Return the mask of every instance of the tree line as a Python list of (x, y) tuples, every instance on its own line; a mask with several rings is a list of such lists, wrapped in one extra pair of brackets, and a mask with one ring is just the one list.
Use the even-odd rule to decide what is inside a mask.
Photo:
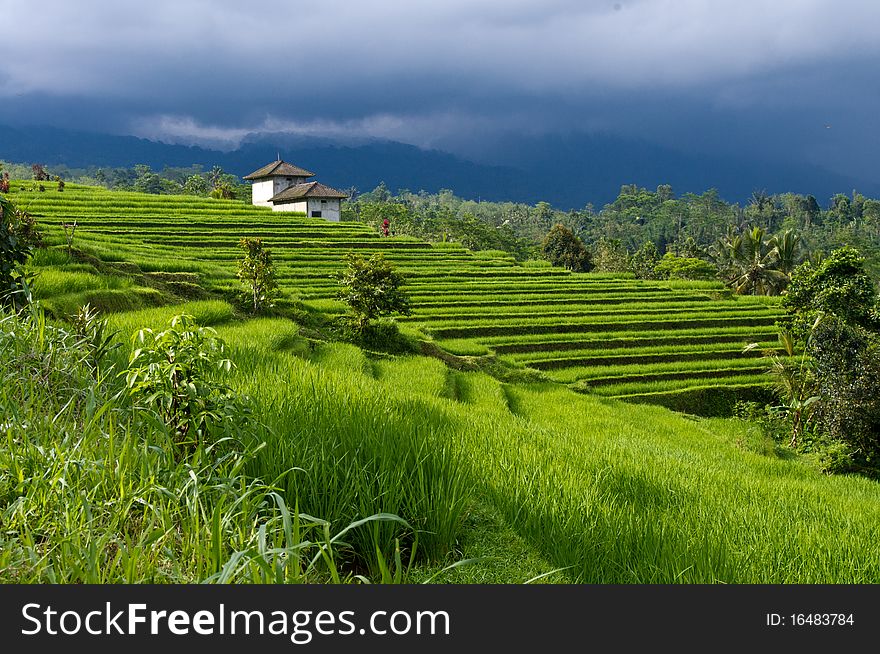
[[(416, 193), (403, 189), (394, 194), (382, 183), (376, 189), (359, 195), (351, 188), (352, 199), (343, 206), (343, 220), (360, 220), (379, 230), (385, 218), (389, 220), (391, 234), (410, 235), (432, 241), (454, 241), (475, 250), (499, 249), (521, 259), (542, 258), (544, 239), (556, 225), (562, 225), (583, 243), (590, 254), (590, 263), (581, 268), (608, 271), (628, 270), (650, 274), (643, 259), (651, 259), (655, 250), (658, 261), (668, 253), (684, 258), (701, 260), (717, 267), (726, 282), (747, 275), (739, 284), (777, 292), (779, 276), (769, 275), (755, 281), (758, 271), (780, 265), (788, 275), (793, 255), (796, 263), (846, 245), (854, 246), (865, 256), (867, 269), (876, 277), (880, 276), (880, 202), (854, 191), (851, 195), (835, 194), (823, 208), (814, 196), (787, 193), (773, 195), (757, 190), (745, 206), (724, 201), (715, 190), (676, 196), (669, 185), (662, 185), (653, 191), (634, 185), (623, 185), (616, 200), (598, 210), (590, 204), (581, 209), (562, 211), (543, 201), (533, 205), (509, 202), (484, 202), (462, 199), (449, 190)], [(696, 275), (704, 274), (707, 268), (694, 262), (667, 261), (658, 273), (684, 274), (680, 267), (696, 267)], [(636, 255), (635, 267), (623, 260)]]
[(102, 186), (110, 190), (129, 191), (163, 195), (188, 195), (240, 200), (250, 202), (251, 198), (250, 185), (237, 176), (227, 172), (217, 165), (207, 171), (199, 164), (188, 167), (165, 167), (161, 170), (153, 170), (150, 166), (141, 164), (130, 168), (122, 167), (104, 167), (72, 168), (62, 165), (48, 167), (41, 164), (24, 164), (0, 162), (0, 193), (3, 179), (28, 180), (38, 183), (46, 180), (62, 184), (58, 190), (63, 190), (64, 181), (95, 186)]

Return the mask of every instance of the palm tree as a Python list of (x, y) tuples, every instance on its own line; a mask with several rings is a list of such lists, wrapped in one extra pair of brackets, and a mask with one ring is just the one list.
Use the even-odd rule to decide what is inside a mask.
[[(825, 318), (821, 315), (813, 325), (809, 337), (803, 349), (799, 353), (796, 347), (793, 335), (786, 331), (780, 331), (778, 335), (781, 351), (771, 349), (764, 351), (764, 357), (770, 365), (768, 372), (774, 380), (774, 390), (782, 402), (776, 409), (785, 412), (791, 421), (791, 437), (788, 446), (796, 447), (820, 400), (816, 383), (814, 362), (808, 355), (809, 347), (816, 329)], [(758, 348), (759, 343), (752, 343), (744, 348), (744, 352)]]
[(776, 249), (777, 264), (777, 268), (782, 272), (790, 276), (795, 267), (801, 262), (801, 235), (790, 229), (779, 235), (774, 236), (769, 242)]
[(767, 239), (765, 230), (760, 227), (754, 227), (742, 234), (733, 245), (733, 261), (737, 277), (731, 282), (736, 294), (772, 295), (777, 294), (784, 287), (788, 280), (788, 275), (778, 269), (778, 252), (771, 239)]

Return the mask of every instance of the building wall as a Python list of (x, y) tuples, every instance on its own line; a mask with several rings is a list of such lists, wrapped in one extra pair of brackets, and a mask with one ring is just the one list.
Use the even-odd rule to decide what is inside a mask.
[(273, 180), (270, 178), (252, 182), (252, 204), (259, 206), (271, 206), (269, 199), (275, 195)]
[(282, 203), (272, 205), (273, 211), (298, 212), (307, 213), (307, 201), (301, 200), (303, 201)]
[(303, 183), (308, 179), (304, 177), (286, 176), (282, 177), (273, 177), (274, 183), (274, 191), (273, 195), (280, 193), (291, 186)]
[(320, 212), (320, 218), (334, 222), (340, 222), (340, 199), (328, 199), (324, 200), (318, 199), (308, 199), (308, 217), (319, 217), (313, 216), (313, 212)]
[(267, 179), (261, 179), (252, 183), (252, 204), (260, 206), (271, 206), (269, 199), (291, 186), (297, 184), (304, 183), (308, 179), (303, 177), (285, 176), (275, 176)]

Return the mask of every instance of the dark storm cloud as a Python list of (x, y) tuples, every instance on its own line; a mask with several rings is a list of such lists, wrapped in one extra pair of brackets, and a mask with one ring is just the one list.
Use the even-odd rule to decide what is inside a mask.
[[(0, 121), (42, 123), (129, 132), (165, 139), (233, 145), (249, 132), (274, 131), (335, 136), (380, 136), (426, 145), (442, 145), (478, 154), (493, 133), (595, 130), (646, 137), (690, 148), (786, 148), (833, 156), (860, 134), (875, 144), (877, 135), (870, 109), (877, 107), (875, 72), (880, 43), (873, 32), (880, 16), (880, 3), (821, 0), (616, 0), (563, 0), (327, 1), (250, 4), (225, 0), (154, 0), (148, 3), (119, 1), (15, 3), (0, 1), (7, 28), (0, 43)], [(833, 121), (835, 131), (808, 147), (803, 143), (811, 124)]]

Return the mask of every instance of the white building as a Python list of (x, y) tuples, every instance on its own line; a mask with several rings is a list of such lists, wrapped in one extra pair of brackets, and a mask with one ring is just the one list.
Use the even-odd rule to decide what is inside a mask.
[(346, 194), (315, 181), (307, 182), (316, 174), (278, 159), (243, 178), (252, 181), (252, 204), (260, 206), (269, 206), (276, 211), (292, 211), (305, 213), (308, 217), (314, 217), (336, 222), (340, 220), (340, 200), (347, 198)]

